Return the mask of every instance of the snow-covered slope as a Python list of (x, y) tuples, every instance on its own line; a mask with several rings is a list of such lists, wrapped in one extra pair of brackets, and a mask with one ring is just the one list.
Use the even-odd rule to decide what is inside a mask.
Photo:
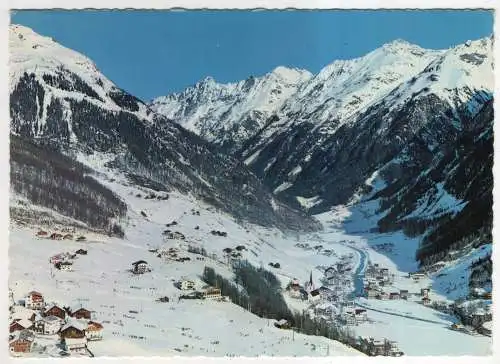
[[(133, 175), (158, 183), (165, 189), (175, 189), (193, 193), (223, 209), (230, 208), (243, 219), (255, 220), (264, 216), (266, 210), (275, 217), (287, 215), (286, 219), (296, 214), (283, 204), (278, 202), (272, 205), (269, 198), (270, 192), (248, 169), (232, 157), (212, 152), (206, 142), (164, 117), (149, 110), (147, 106), (135, 97), (120, 89), (98, 71), (92, 61), (79, 53), (61, 46), (52, 40), (42, 36), (23, 26), (10, 25), (10, 115), (11, 133), (21, 138), (32, 139), (59, 153), (70, 155), (83, 150), (87, 155), (102, 151), (113, 156), (109, 162)], [(290, 77), (286, 70), (277, 70), (274, 77), (278, 79)], [(252, 212), (252, 206), (256, 203), (262, 206)], [(302, 217), (297, 220), (311, 220), (299, 213)], [(274, 220), (265, 218), (262, 222)]]
[[(9, 27), (9, 48), (10, 52), (9, 65), (9, 87), (11, 94), (22, 77), (27, 73), (43, 79), (47, 84), (42, 115), (39, 120), (43, 125), (46, 121), (46, 107), (50, 104), (52, 97), (61, 99), (68, 98), (79, 100), (84, 99), (107, 110), (118, 111), (123, 109), (118, 97), (124, 92), (118, 88), (98, 70), (95, 64), (90, 59), (79, 53), (60, 45), (51, 38), (39, 35), (29, 28), (24, 26), (14, 24)], [(132, 111), (139, 117), (146, 118), (147, 114), (147, 106), (136, 98)]]
[[(431, 151), (444, 142), (449, 142), (467, 128), (468, 121), (493, 95), (492, 43), (490, 37), (442, 51), (425, 51), (402, 41), (393, 42), (357, 60), (335, 62), (303, 85), (285, 104), (275, 120), (267, 125), (258, 135), (248, 140), (241, 153), (242, 159), (274, 189), (285, 184), (287, 189), (280, 189), (280, 195), (290, 201), (295, 201), (297, 196), (309, 198), (322, 195), (330, 185), (334, 193), (329, 189), (327, 198), (322, 198), (323, 202), (314, 208), (326, 210), (330, 204), (345, 203), (357, 188), (374, 172), (392, 159), (417, 136)], [(311, 180), (320, 182), (316, 188), (311, 188)]]
[[(180, 279), (192, 279), (200, 291), (205, 284), (199, 279), (205, 266), (213, 267), (218, 274), (233, 280), (233, 273), (223, 254), (223, 248), (245, 245), (244, 257), (257, 266), (272, 261), (279, 261), (282, 267), (274, 272), (285, 286), (293, 276), (305, 280), (312, 268), (316, 281), (320, 273), (312, 267), (319, 263), (333, 260), (292, 246), (292, 238), (284, 235), (278, 230), (249, 225), (243, 226), (230, 216), (217, 211), (207, 204), (186, 195), (171, 193), (168, 201), (160, 201), (143, 198), (155, 191), (129, 183), (124, 175), (102, 166), (102, 159), (87, 159), (88, 166), (101, 171), (100, 182), (117, 193), (129, 206), (125, 240), (86, 232), (82, 226), (76, 229), (87, 236), (87, 242), (61, 241), (35, 238), (38, 228), (55, 231), (67, 226), (62, 219), (59, 224), (46, 225), (42, 222), (25, 227), (13, 222), (9, 251), (10, 263), (9, 287), (13, 290), (14, 300), (22, 300), (28, 291), (37, 290), (44, 294), (47, 301), (70, 307), (74, 310), (82, 306), (93, 311), (93, 319), (104, 324), (104, 339), (99, 342), (89, 342), (89, 347), (96, 357), (141, 356), (321, 356), (363, 355), (357, 351), (338, 342), (317, 336), (309, 336), (275, 328), (272, 320), (259, 317), (230, 302), (219, 302), (208, 300), (179, 300), (180, 295), (190, 292), (178, 290), (173, 284)], [(55, 254), (75, 251), (81, 248), (87, 250), (87, 254), (73, 259), (73, 270), (68, 272), (55, 270), (47, 260)], [(180, 256), (190, 257), (191, 261), (183, 262), (159, 258), (150, 249), (164, 249), (177, 248)], [(176, 220), (175, 229), (186, 235), (186, 240), (168, 240), (162, 234), (166, 223)], [(153, 271), (140, 276), (131, 274), (128, 270), (133, 262), (139, 259), (146, 260)], [(41, 356), (46, 356), (57, 342), (57, 337), (43, 336), (36, 339), (48, 347)], [(188, 245), (205, 248), (210, 256), (198, 261), (200, 256), (186, 251)], [(227, 231), (228, 237), (214, 236), (209, 232), (214, 229)], [(22, 207), (30, 212), (40, 209), (25, 202)], [(167, 303), (159, 303), (155, 300), (166, 295), (171, 300)], [(200, 215), (191, 213), (195, 209)]]
[(452, 105), (456, 107), (463, 103), (469, 103), (469, 111), (474, 112), (481, 103), (471, 98), (478, 93), (492, 93), (494, 86), (494, 80), (492, 76), (493, 64), (493, 40), (490, 36), (479, 40), (470, 41), (452, 48), (441, 54), (428, 64), (423, 71), (413, 77), (393, 92), (385, 103), (391, 103), (393, 108), (398, 108), (407, 100), (417, 94), (423, 96), (427, 94), (433, 94)]
[(395, 40), (357, 59), (335, 61), (321, 70), (318, 74), (305, 83), (295, 95), (287, 101), (282, 111), (283, 114), (292, 116), (293, 122), (302, 121), (308, 121), (320, 125), (324, 125), (324, 132), (332, 133), (344, 122), (353, 116), (365, 110), (369, 106), (384, 97), (396, 86), (422, 71), (430, 62), (444, 52), (442, 51), (427, 50), (402, 40)]
[(296, 92), (298, 86), (309, 79), (312, 75), (308, 71), (288, 68), (280, 66), (264, 76), (258, 77), (252, 77), (236, 83), (219, 84), (213, 78), (208, 77), (182, 92), (156, 98), (149, 104), (153, 110), (177, 122), (181, 125), (206, 139), (219, 145), (237, 147), (263, 127), (267, 119), (280, 108), (285, 101)]

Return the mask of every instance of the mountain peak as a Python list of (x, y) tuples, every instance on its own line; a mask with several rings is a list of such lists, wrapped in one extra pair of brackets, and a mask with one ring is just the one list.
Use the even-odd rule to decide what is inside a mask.
[(416, 51), (423, 54), (424, 52), (429, 51), (417, 45), (409, 42), (403, 39), (399, 38), (387, 43), (386, 43), (380, 48), (383, 50), (391, 52), (404, 52), (408, 51), (412, 52), (412, 53)]
[(271, 73), (271, 74), (291, 83), (295, 83), (305, 81), (313, 76), (309, 71), (303, 69), (295, 68), (296, 67), (291, 68), (284, 66), (276, 66)]

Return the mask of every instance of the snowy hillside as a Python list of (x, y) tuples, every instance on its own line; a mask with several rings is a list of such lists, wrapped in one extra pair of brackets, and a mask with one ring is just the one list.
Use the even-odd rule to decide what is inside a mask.
[[(173, 284), (182, 279), (193, 280), (196, 290), (203, 290), (204, 283), (201, 278), (204, 267), (209, 266), (228, 279), (234, 275), (224, 256), (224, 248), (245, 245), (244, 257), (257, 266), (279, 261), (280, 269), (270, 268), (282, 283), (285, 297), (292, 310), (316, 312), (323, 305), (332, 305), (326, 300), (314, 303), (288, 297), (285, 287), (294, 277), (305, 282), (312, 271), (315, 286), (320, 286), (325, 267), (333, 266), (352, 253), (354, 267), (366, 266), (365, 259), (381, 264), (402, 278), (397, 279), (393, 286), (417, 291), (429, 282), (423, 281), (417, 285), (404, 278), (408, 265), (393, 264), (390, 259), (376, 250), (377, 235), (351, 234), (333, 226), (345, 219), (347, 210), (339, 210), (339, 215), (329, 214), (321, 217), (327, 227), (323, 233), (303, 234), (297, 237), (284, 235), (278, 230), (249, 225), (241, 226), (229, 216), (215, 211), (208, 205), (182, 194), (172, 193), (168, 202), (144, 199), (152, 190), (130, 184), (124, 176), (102, 166), (100, 160), (87, 160), (88, 164), (102, 172), (100, 181), (119, 195), (129, 207), (125, 239), (110, 238), (102, 235), (89, 233), (81, 226), (76, 232), (87, 236), (86, 242), (60, 241), (34, 237), (39, 229), (60, 230), (65, 224), (19, 226), (13, 222), (9, 252), (11, 263), (9, 282), (14, 301), (23, 300), (26, 293), (32, 290), (42, 292), (47, 301), (77, 309), (81, 307), (92, 310), (92, 319), (104, 324), (103, 340), (88, 342), (88, 347), (95, 356), (239, 356), (339, 356), (362, 355), (358, 351), (323, 337), (303, 335), (274, 327), (275, 320), (260, 318), (233, 303), (208, 300), (179, 300), (180, 296), (190, 292), (181, 290)], [(368, 307), (369, 321), (351, 328), (356, 335), (386, 337), (397, 341), (401, 350), (408, 355), (487, 355), (491, 349), (491, 339), (453, 332), (447, 328), (454, 319), (412, 301), (379, 301), (359, 299), (356, 304), (360, 307)], [(88, 253), (73, 258), (72, 271), (59, 271), (50, 264), (49, 258), (59, 253), (72, 252), (84, 248)], [(57, 356), (57, 336), (39, 335), (35, 339), (46, 348), (32, 356)], [(185, 240), (169, 239), (162, 234), (166, 222), (177, 221), (174, 229), (185, 235)], [(141, 275), (130, 274), (131, 263), (141, 259), (147, 262), (152, 271)], [(183, 262), (157, 257), (157, 253), (171, 248), (191, 260)], [(209, 255), (200, 261), (200, 256), (187, 250), (188, 245), (204, 247)], [(402, 333), (409, 327), (421, 334), (417, 344)], [(215, 229), (227, 231), (227, 237), (215, 237), (209, 232)], [(385, 241), (400, 239), (399, 235), (385, 235)], [(411, 317), (392, 316), (399, 313), (411, 312)], [(347, 275), (355, 286), (359, 277)], [(158, 297), (169, 297), (169, 302), (157, 302)], [(351, 216), (359, 224), (365, 224), (360, 217)], [(24, 203), (23, 208), (29, 210), (37, 208)], [(459, 352), (452, 344), (461, 342)], [(436, 341), (449, 344), (435, 346)]]
[(422, 71), (430, 62), (440, 55), (443, 51), (426, 50), (402, 40), (396, 40), (377, 49), (362, 57), (351, 60), (336, 61), (325, 67), (315, 76), (302, 86), (295, 96), (288, 100), (282, 112), (286, 116), (291, 115), (294, 122), (298, 120), (305, 121), (314, 120), (314, 123), (324, 127), (325, 132), (332, 133), (352, 116), (363, 111), (368, 107), (383, 98), (396, 86)]
[[(335, 61), (314, 76), (307, 71), (280, 67), (265, 75), (230, 84), (219, 84), (209, 77), (180, 93), (157, 98), (149, 106), (109, 81), (88, 58), (22, 26), (12, 25), (10, 29), (10, 204), (11, 228), (9, 252), (10, 324), (9, 348), (14, 355), (56, 357), (64, 356), (183, 355), (225, 356), (444, 355), (487, 355), (491, 353), (491, 269), (493, 161), (493, 88), (492, 39), (471, 41), (447, 50), (426, 50), (398, 39), (358, 59)], [(56, 317), (40, 306), (40, 296), (65, 308)], [(77, 317), (79, 307), (91, 310), (91, 317)], [(102, 341), (90, 339), (103, 333)]]
[[(50, 38), (42, 36), (34, 32), (29, 28), (19, 25), (11, 25), (9, 35), (9, 47), (10, 51), (9, 68), (9, 86), (11, 94), (25, 73), (33, 74), (38, 78), (42, 78), (48, 84), (46, 96), (43, 100), (43, 107), (40, 111), (38, 130), (41, 132), (46, 121), (47, 108), (53, 98), (63, 99), (68, 98), (79, 100), (84, 99), (107, 110), (118, 111), (124, 107), (121, 101), (123, 97), (123, 91), (116, 87), (111, 81), (101, 74), (92, 61), (81, 54), (62, 46)], [(138, 117), (145, 118), (148, 114), (146, 105), (136, 98), (134, 104), (130, 111), (135, 113)]]
[(284, 102), (295, 93), (298, 87), (312, 76), (308, 71), (283, 67), (278, 67), (271, 72), (261, 77), (252, 77), (236, 83), (222, 84), (217, 83), (213, 78), (208, 77), (182, 92), (154, 99), (149, 106), (155, 111), (178, 123), (187, 129), (194, 132), (209, 141), (222, 146), (240, 147), (243, 142), (247, 140), (263, 127), (269, 117), (279, 110)]

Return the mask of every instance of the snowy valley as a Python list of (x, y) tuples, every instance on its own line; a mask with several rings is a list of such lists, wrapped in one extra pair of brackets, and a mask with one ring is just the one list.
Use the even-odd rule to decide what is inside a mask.
[(399, 39), (355, 60), (335, 61), (316, 74), (280, 66), (264, 76), (224, 85), (209, 77), (178, 94), (159, 97), (148, 104), (118, 88), (99, 71), (90, 59), (20, 25), (10, 26), (11, 217), (9, 251), (10, 354), (23, 357), (104, 356), (308, 356), (492, 355), (491, 249), (493, 131), (492, 38), (467, 43), (448, 50), (426, 50)]

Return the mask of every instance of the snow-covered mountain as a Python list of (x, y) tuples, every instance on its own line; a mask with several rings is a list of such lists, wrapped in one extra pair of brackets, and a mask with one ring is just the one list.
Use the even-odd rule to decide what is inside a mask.
[[(303, 80), (262, 125), (258, 131), (244, 141), (237, 154), (274, 192), (277, 197), (297, 207), (316, 213), (326, 211), (332, 206), (347, 203), (372, 188), (368, 182), (378, 176), (377, 181), (386, 188), (381, 209), (393, 211), (380, 224), (381, 229), (401, 227), (406, 224), (415, 228), (415, 221), (422, 219), (419, 231), (430, 225), (429, 221), (453, 211), (460, 211), (470, 200), (462, 200), (464, 188), (457, 187), (452, 191), (445, 176), (436, 177), (423, 183), (422, 175), (428, 175), (429, 163), (451, 173), (457, 170), (466, 171), (467, 156), (478, 152), (480, 145), (463, 144), (462, 159), (451, 158), (454, 146), (468, 138), (477, 138), (491, 126), (491, 114), (483, 110), (481, 128), (473, 128), (475, 117), (493, 97), (493, 40), (489, 37), (442, 50), (428, 50), (401, 40), (388, 43), (360, 58), (336, 61), (328, 65), (316, 75)], [(240, 130), (240, 120), (230, 115), (207, 123), (201, 108), (193, 115), (198, 127), (192, 130), (203, 136), (202, 130), (204, 125)], [(218, 145), (224, 145), (225, 134), (210, 135), (209, 140)], [(432, 209), (425, 204), (423, 196), (427, 196), (428, 201), (442, 201)], [(188, 120), (178, 113), (175, 121), (183, 125)], [(220, 111), (231, 105), (219, 97)], [(483, 152), (488, 155), (487, 149), (493, 140), (487, 139)], [(485, 182), (481, 188), (491, 189), (489, 182)], [(443, 207), (443, 201), (456, 202)], [(484, 170), (488, 171), (488, 165), (484, 164)]]
[[(242, 159), (271, 184), (278, 193), (300, 196), (306, 191), (309, 198), (324, 193), (311, 186), (310, 181), (318, 181), (318, 188), (324, 191), (329, 184), (337, 190), (328, 192), (330, 203), (342, 203), (352, 196), (352, 192), (380, 166), (382, 162), (387, 162), (406, 145), (409, 140), (420, 133), (426, 133), (425, 142), (430, 151), (444, 139), (451, 139), (459, 133), (465, 123), (492, 95), (493, 86), (492, 51), (492, 42), (489, 37), (447, 50), (429, 53), (402, 42), (395, 42), (373, 52), (361, 60), (350, 61), (348, 69), (355, 69), (354, 65), (364, 64), (363, 69), (367, 69), (366, 74), (380, 74), (370, 68), (371, 60), (376, 60), (375, 65), (402, 65), (400, 70), (407, 64), (419, 64), (409, 72), (399, 71), (391, 86), (384, 87), (380, 86), (398, 67), (388, 66), (385, 76), (374, 82), (372, 77), (362, 76), (369, 81), (364, 84), (358, 80), (353, 83), (358, 85), (355, 94), (363, 95), (358, 106), (328, 108), (330, 94), (340, 86), (331, 86), (315, 94), (311, 93), (309, 98), (290, 98), (276, 119), (253, 138), (248, 141), (242, 151)], [(340, 85), (348, 88), (338, 93), (349, 100), (349, 89), (354, 89), (349, 76)], [(337, 183), (344, 178), (351, 179), (353, 173), (360, 173), (365, 164), (367, 169), (357, 179), (341, 185)], [(406, 63), (394, 55), (410, 54), (414, 61)], [(354, 78), (363, 73), (360, 69), (356, 69)], [(423, 58), (421, 64), (416, 61), (419, 56)], [(387, 62), (380, 61), (385, 57), (389, 58)], [(314, 83), (316, 78), (312, 78), (308, 83)], [(327, 111), (320, 112), (321, 107)], [(300, 89), (296, 95), (302, 94)], [(330, 67), (336, 69), (342, 66)], [(317, 107), (312, 106), (317, 101)]]
[[(238, 218), (255, 222), (277, 224), (291, 228), (294, 224), (312, 227), (318, 225), (302, 213), (293, 211), (283, 204), (273, 199), (268, 189), (241, 163), (231, 157), (213, 151), (207, 143), (166, 118), (153, 112), (140, 100), (119, 88), (98, 71), (92, 61), (80, 54), (65, 47), (22, 26), (12, 25), (10, 31), (11, 70), (10, 75), (10, 99), (11, 133), (18, 137), (11, 146), (15, 152), (13, 179), (15, 187), (42, 201), (42, 196), (36, 192), (38, 186), (49, 181), (64, 181), (64, 176), (73, 171), (68, 160), (62, 154), (73, 157), (85, 155), (81, 158), (102, 158), (115, 167), (126, 171), (136, 183), (149, 184), (166, 191), (173, 189), (194, 194), (220, 208), (231, 212)], [(63, 170), (48, 165), (39, 156), (57, 152), (52, 159), (58, 161)], [(85, 187), (80, 188), (98, 193), (95, 184), (90, 187), (85, 180), (86, 172), (78, 172), (78, 181), (83, 179)], [(67, 209), (68, 201), (63, 199), (56, 204), (61, 209)], [(52, 177), (48, 179), (37, 177), (51, 170)], [(38, 172), (31, 174), (27, 165), (36, 166)], [(27, 146), (34, 142), (33, 146), (23, 148), (24, 139)], [(68, 185), (61, 183), (61, 188)]]
[[(420, 300), (371, 300), (357, 297), (354, 304), (367, 308), (370, 320), (348, 328), (339, 326), (352, 293), (362, 291), (367, 268), (372, 262), (388, 268), (394, 281), (384, 287), (390, 291), (410, 290), (415, 295), (433, 283), (432, 301), (464, 298), (471, 288), (491, 291), (493, 123), (493, 81), (492, 40), (487, 38), (440, 51), (426, 50), (398, 39), (358, 59), (334, 62), (315, 76), (305, 71), (280, 67), (261, 77), (223, 86), (209, 78), (178, 94), (156, 99), (150, 106), (114, 85), (88, 58), (22, 26), (10, 26), (10, 150), (11, 274), (12, 302), (18, 309), (27, 291), (42, 291), (48, 299), (73, 307), (84, 303), (105, 326), (105, 340), (88, 344), (96, 356), (151, 355), (357, 355), (357, 351), (331, 339), (337, 339), (351, 346), (358, 335), (396, 340), (406, 355), (487, 355), (492, 341), (447, 329), (456, 318), (421, 304)], [(229, 302), (179, 300), (186, 293), (172, 284), (183, 278), (193, 280), (198, 291), (210, 282), (239, 298)], [(338, 294), (335, 299), (321, 297), (303, 301), (285, 293), (290, 282), (310, 279), (332, 287)], [(72, 257), (73, 271), (57, 271), (46, 261), (52, 255), (80, 248), (88, 249), (88, 254)], [(36, 355), (61, 356), (58, 337), (37, 336)], [(41, 239), (39, 230), (85, 234), (88, 241)], [(268, 320), (284, 316), (303, 333), (319, 333), (328, 339), (277, 328)], [(140, 277), (126, 270), (136, 259), (147, 259), (151, 270)], [(199, 278), (205, 267), (214, 268), (222, 285)], [(417, 283), (406, 275), (420, 268), (430, 275)], [(247, 262), (266, 279), (264, 285), (255, 273), (242, 274)], [(325, 276), (332, 267), (339, 271), (334, 283)], [(403, 333), (410, 324), (419, 340)], [(156, 302), (167, 295), (169, 302)]]
[(278, 67), (271, 72), (261, 77), (252, 77), (236, 83), (218, 84), (213, 78), (208, 77), (182, 92), (154, 99), (150, 105), (153, 110), (177, 122), (185, 128), (194, 132), (209, 141), (224, 147), (236, 148), (262, 128), (270, 116), (280, 109), (284, 102), (296, 92), (298, 87), (313, 76), (308, 71), (283, 67)]

